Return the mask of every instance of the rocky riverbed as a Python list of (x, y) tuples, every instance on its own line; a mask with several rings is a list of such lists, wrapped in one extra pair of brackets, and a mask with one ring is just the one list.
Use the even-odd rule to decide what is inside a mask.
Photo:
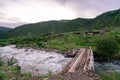
[(59, 73), (63, 68), (64, 66), (65, 68), (66, 64), (70, 62), (72, 58), (65, 58), (62, 54), (54, 52), (48, 52), (47, 50), (47, 52), (43, 50), (37, 50), (30, 48), (29, 49), (21, 48), (22, 49), (15, 48), (15, 45), (9, 45), (11, 46), (0, 47), (0, 57), (4, 58), (8, 59), (6, 58), (11, 58), (13, 57), (17, 60), (18, 64), (21, 68), (21, 72), (24, 73), (31, 73), (36, 76), (41, 75), (45, 75), (49, 73), (50, 71), (53, 74)]

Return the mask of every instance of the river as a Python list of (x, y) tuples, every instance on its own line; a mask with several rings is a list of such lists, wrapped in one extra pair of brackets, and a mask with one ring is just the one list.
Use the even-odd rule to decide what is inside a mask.
[[(24, 73), (32, 73), (32, 74), (37, 76), (41, 75), (45, 75), (49, 73), (50, 71), (53, 74), (59, 73), (66, 65), (68, 63), (73, 59), (71, 58), (65, 58), (64, 55), (63, 55), (59, 53), (53, 52), (55, 51), (49, 52), (47, 50), (47, 52), (43, 50), (36, 50), (31, 48), (27, 49), (23, 48), (19, 49), (14, 46), (16, 45), (9, 45), (11, 46), (0, 47), (0, 57), (5, 58), (10, 58), (14, 57), (18, 62), (18, 64), (21, 68), (21, 72)], [(103, 71), (112, 72), (119, 72), (120, 74), (120, 60), (112, 60), (111, 62), (107, 63), (108, 62), (103, 62), (101, 63), (95, 62), (95, 72), (99, 73), (99, 72)]]
[(22, 49), (15, 48), (15, 45), (9, 45), (11, 46), (0, 47), (0, 57), (4, 58), (5, 59), (14, 57), (17, 61), (18, 64), (21, 68), (21, 72), (24, 73), (31, 73), (36, 76), (43, 75), (45, 75), (49, 73), (50, 71), (53, 74), (59, 73), (63, 68), (64, 66), (65, 68), (66, 64), (70, 62), (72, 58), (65, 58), (62, 54), (54, 52), (55, 51), (51, 52), (47, 52), (43, 50), (37, 50), (30, 48), (29, 49), (21, 48)]

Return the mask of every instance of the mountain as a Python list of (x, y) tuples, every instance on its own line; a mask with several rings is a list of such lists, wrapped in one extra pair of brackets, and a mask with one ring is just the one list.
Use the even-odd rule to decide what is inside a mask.
[(3, 27), (5, 26), (0, 26), (0, 35), (12, 29), (13, 28)]
[(86, 24), (92, 19), (86, 19), (79, 18), (72, 20), (68, 20), (54, 21), (56, 20), (52, 21), (48, 21), (31, 24), (28, 24), (17, 27), (16, 28), (9, 31), (5, 33), (5, 36), (10, 37), (15, 36), (13, 37), (18, 36), (22, 36), (35, 35), (39, 35), (45, 33), (54, 33), (52, 32), (57, 33), (61, 33), (75, 31), (79, 30), (85, 27), (84, 23), (85, 24)]
[(116, 27), (120, 27), (120, 9), (117, 10), (111, 11), (110, 11), (102, 14), (98, 16), (89, 23), (88, 26), (91, 26), (92, 29), (99, 29), (103, 28)]
[(0, 33), (3, 33), (9, 30), (11, 30), (11, 28), (0, 26)]
[(17, 27), (11, 30), (7, 31), (4, 35), (6, 37), (24, 36), (33, 35), (39, 35), (45, 33), (62, 33), (66, 32), (79, 31), (83, 31), (97, 29), (102, 29), (108, 27), (106, 28), (115, 27), (120, 27), (120, 9), (112, 11), (110, 11), (102, 14), (93, 19), (89, 19), (79, 18), (71, 20), (63, 20), (57, 21), (53, 20), (55, 21), (50, 21), (40, 22), (32, 24), (28, 24), (20, 26)]

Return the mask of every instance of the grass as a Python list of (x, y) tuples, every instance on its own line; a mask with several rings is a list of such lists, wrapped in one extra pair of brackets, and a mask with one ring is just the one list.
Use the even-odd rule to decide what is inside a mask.
[(49, 39), (47, 43), (49, 44), (45, 45), (45, 47), (50, 48), (57, 49), (61, 51), (66, 51), (70, 49), (77, 48), (85, 47), (89, 45), (91, 45), (88, 41), (88, 39), (92, 37), (93, 36), (87, 36), (77, 35), (70, 33), (72, 34), (66, 34), (65, 36), (56, 38), (50, 40)]
[[(108, 33), (103, 35), (91, 36), (83, 36), (83, 34), (73, 34), (72, 32), (61, 34), (64, 36), (57, 36), (60, 34), (50, 34), (52, 35), (47, 34), (36, 36), (35, 36), (19, 37), (6, 40), (7, 39), (1, 40), (0, 41), (0, 46), (3, 46), (9, 44), (7, 45), (12, 44), (18, 45), (16, 46), (18, 47), (37, 47), (42, 48), (40, 47), (44, 48), (55, 49), (62, 51), (66, 51), (70, 49), (77, 48), (82, 48), (80, 47), (84, 48), (82, 47), (92, 46), (93, 49), (94, 47), (95, 41), (101, 39), (99, 38), (108, 37), (112, 37), (110, 36), (114, 37), (120, 35), (120, 32), (112, 31)], [(120, 39), (119, 37), (117, 41), (120, 43)]]
[[(64, 52), (71, 49), (76, 48), (81, 48), (85, 47), (92, 46), (93, 49), (96, 49), (94, 48), (95, 42), (94, 44), (95, 40), (99, 40), (99, 39), (104, 37), (111, 36), (115, 37), (116, 35), (120, 35), (120, 33), (111, 32), (109, 33), (104, 35), (90, 36), (85, 36), (71, 33), (67, 33), (63, 36), (55, 36), (51, 35), (47, 36), (39, 36), (35, 37), (33, 36), (29, 37), (17, 38), (6, 40), (0, 40), (0, 45), (2, 46), (10, 44), (15, 44), (19, 47), (42, 47), (52, 49), (56, 49), (61, 51)], [(3, 62), (0, 58), (0, 80), (11, 80), (9, 79), (16, 78), (18, 80), (28, 80), (36, 78), (40, 80), (46, 78), (50, 78), (51, 76), (55, 76), (50, 73), (48, 75), (44, 76), (34, 77), (30, 74), (29, 73), (25, 74), (21, 74), (20, 71), (20, 67), (18, 66), (14, 66), (12, 65), (16, 63), (16, 62), (13, 58), (9, 59), (8, 59), (7, 65), (5, 65), (4, 60)], [(117, 73), (103, 73), (100, 75), (102, 80), (120, 80), (120, 75)], [(119, 41), (120, 43), (120, 39), (118, 37), (118, 43), (120, 47)]]
[(30, 73), (27, 73), (21, 74), (21, 67), (19, 66), (13, 66), (16, 62), (17, 61), (13, 58), (8, 59), (6, 63), (6, 61), (4, 62), (0, 57), (0, 64), (1, 62), (0, 69), (0, 80), (9, 80), (13, 79), (18, 80), (42, 80), (46, 78), (49, 78), (53, 76), (51, 72), (49, 71), (47, 75), (43, 76), (37, 76), (39, 77), (34, 76)]
[(0, 80), (4, 80), (5, 77), (4, 74), (0, 74)]
[(0, 56), (0, 66), (3, 66), (4, 64), (4, 62)]
[(20, 66), (13, 66), (16, 62), (17, 61), (13, 58), (7, 59), (7, 61), (3, 61), (3, 60), (4, 59), (0, 58), (0, 80), (8, 80), (12, 79), (23, 80), (30, 80), (28, 79), (32, 78), (31, 74), (21, 74), (21, 71), (19, 70), (21, 70)]
[(104, 80), (120, 80), (120, 73), (114, 73), (116, 72), (110, 73), (104, 72), (100, 74), (101, 79)]
[(10, 66), (11, 66), (17, 63), (17, 60), (13, 57), (9, 59), (7, 59), (7, 65)]

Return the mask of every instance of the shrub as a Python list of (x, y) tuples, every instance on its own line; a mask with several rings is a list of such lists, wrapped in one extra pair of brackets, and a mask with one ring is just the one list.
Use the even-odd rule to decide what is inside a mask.
[(0, 42), (0, 46), (6, 46), (8, 44), (5, 42)]
[(102, 55), (102, 58), (106, 59), (104, 58), (109, 59), (113, 58), (117, 53), (118, 55), (118, 51), (119, 49), (118, 44), (114, 39), (108, 38), (105, 38), (98, 40), (95, 42), (95, 47), (97, 52), (101, 57)]
[(120, 35), (117, 35), (116, 38), (117, 42), (120, 43)]
[(4, 75), (0, 73), (0, 80), (4, 80), (5, 75), (4, 77)]
[(104, 80), (120, 80), (120, 74), (118, 73), (112, 73), (102, 72), (100, 75), (101, 79)]
[(11, 66), (17, 63), (17, 60), (13, 57), (7, 60), (7, 65), (10, 66)]

